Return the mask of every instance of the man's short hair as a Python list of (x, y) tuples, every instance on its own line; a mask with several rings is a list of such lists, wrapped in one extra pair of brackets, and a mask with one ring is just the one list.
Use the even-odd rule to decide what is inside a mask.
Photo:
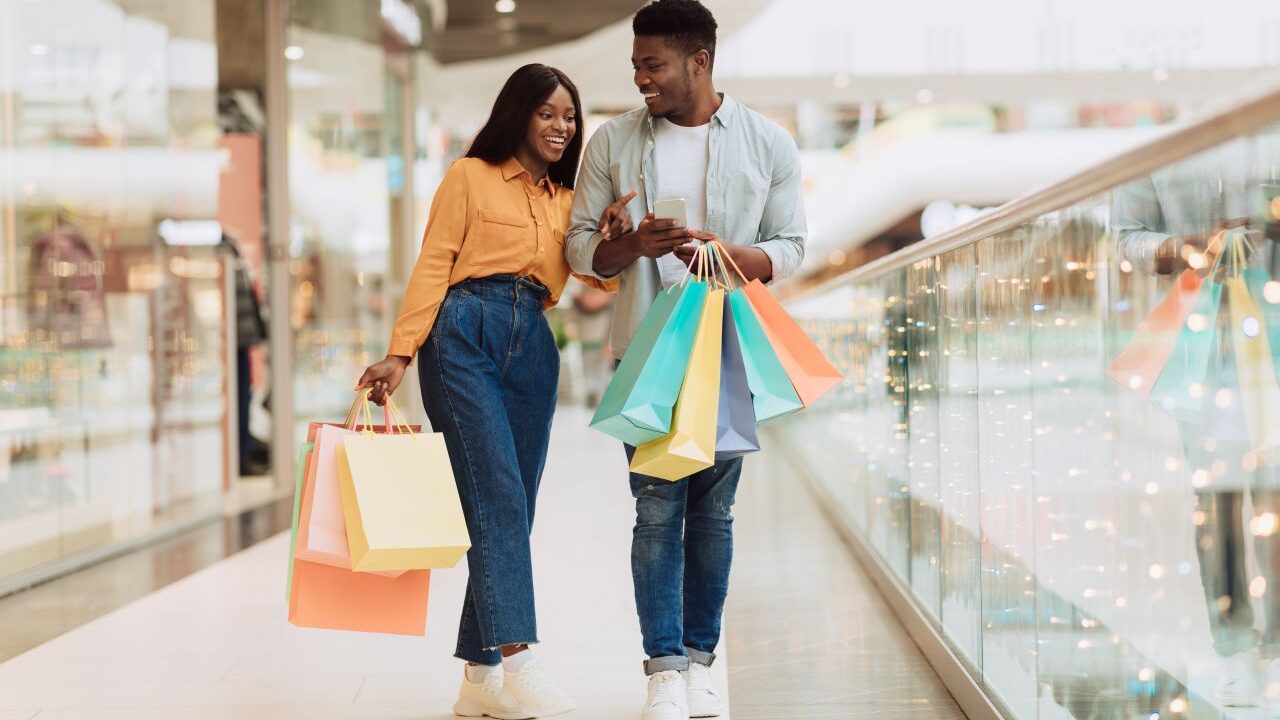
[(714, 62), (717, 24), (711, 12), (697, 0), (657, 0), (638, 11), (633, 20), (633, 31), (636, 36), (657, 36), (665, 38), (669, 44), (689, 56), (704, 48)]

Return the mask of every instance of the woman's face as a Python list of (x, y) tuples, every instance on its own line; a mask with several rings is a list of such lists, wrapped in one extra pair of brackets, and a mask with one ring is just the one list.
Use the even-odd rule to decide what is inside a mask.
[(539, 158), (550, 164), (558, 162), (576, 133), (577, 127), (576, 109), (571, 95), (567, 89), (562, 86), (558, 86), (544, 103), (535, 110), (528, 128), (525, 144), (535, 157)]

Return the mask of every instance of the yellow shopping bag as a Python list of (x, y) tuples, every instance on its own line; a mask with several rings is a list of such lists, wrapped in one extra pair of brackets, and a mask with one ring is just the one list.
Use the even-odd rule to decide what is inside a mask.
[(412, 433), (388, 398), (387, 405), (402, 432), (381, 435), (365, 432), (347, 436), (338, 450), (338, 468), (352, 569), (358, 571), (384, 571), (453, 568), (471, 545), (446, 446), (440, 433)]
[[(1265, 282), (1265, 270), (1244, 270), (1226, 282), (1231, 319), (1233, 346), (1241, 400), (1252, 449), (1261, 452), (1280, 447), (1280, 389), (1278, 385), (1273, 350), (1270, 346), (1268, 334), (1277, 328), (1268, 327), (1270, 313), (1264, 312), (1248, 285), (1254, 284), (1260, 288)], [(1261, 275), (1264, 279), (1260, 281), (1250, 275)]]
[(671, 431), (668, 435), (637, 448), (629, 468), (635, 472), (671, 481), (676, 481), (714, 465), (719, 401), (724, 299), (724, 289), (714, 289), (707, 293), (683, 384), (673, 411)]

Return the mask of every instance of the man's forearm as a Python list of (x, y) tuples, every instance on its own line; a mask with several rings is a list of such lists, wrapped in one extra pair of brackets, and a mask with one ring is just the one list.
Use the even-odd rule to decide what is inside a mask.
[(736, 256), (734, 260), (748, 280), (757, 279), (766, 284), (772, 280), (773, 274), (773, 264), (769, 255), (763, 249), (752, 247), (744, 247)]
[(596, 274), (606, 278), (610, 278), (618, 274), (641, 256), (634, 245), (634, 232), (622, 236), (614, 240), (602, 242), (598, 245), (593, 258), (593, 269)]

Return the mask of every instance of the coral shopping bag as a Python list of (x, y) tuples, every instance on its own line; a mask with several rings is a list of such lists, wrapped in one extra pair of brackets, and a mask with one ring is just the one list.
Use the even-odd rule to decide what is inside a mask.
[(289, 607), (289, 620), (294, 626), (409, 635), (425, 634), (430, 576), (430, 570), (406, 572), (395, 577), (355, 571), (294, 559)]
[(743, 291), (755, 312), (763, 329), (786, 372), (799, 398), (805, 407), (812, 405), (819, 397), (842, 382), (844, 377), (823, 355), (821, 351), (759, 280), (748, 281), (729, 255), (721, 250), (721, 254), (737, 272), (744, 284)]
[(1144, 397), (1148, 397), (1174, 350), (1182, 327), (1194, 308), (1203, 280), (1194, 270), (1188, 269), (1179, 276), (1175, 286), (1138, 326), (1130, 342), (1108, 367), (1107, 374), (1112, 380)]

